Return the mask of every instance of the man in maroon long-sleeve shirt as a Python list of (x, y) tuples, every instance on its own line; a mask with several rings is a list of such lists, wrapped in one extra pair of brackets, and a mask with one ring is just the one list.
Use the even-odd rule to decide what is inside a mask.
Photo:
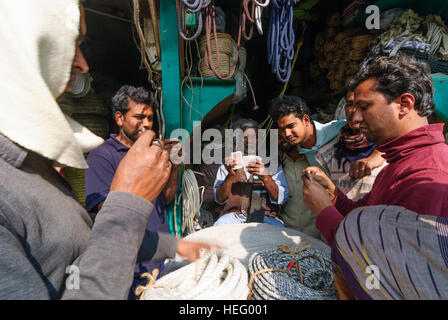
[(317, 216), (316, 225), (331, 245), (340, 222), (354, 209), (361, 206), (381, 205), (398, 205), (422, 214), (437, 216), (448, 216), (448, 149), (443, 134), (443, 124), (428, 124), (427, 118), (433, 111), (435, 107), (433, 99), (434, 90), (428, 65), (402, 55), (394, 57), (379, 57), (358, 73), (348, 86), (355, 91), (355, 102), (357, 109), (353, 118), (360, 123), (361, 132), (365, 134), (368, 140), (376, 144), (389, 164), (378, 175), (370, 193), (356, 202), (350, 200), (332, 184), (322, 171), (314, 167), (307, 168), (314, 176), (313, 182), (303, 176), (304, 186), (304, 200), (307, 205)]
[[(376, 178), (371, 192), (357, 202), (352, 201), (336, 188), (329, 178), (318, 168), (312, 167), (305, 169), (311, 172), (311, 179), (303, 173), (304, 191), (304, 202), (317, 217), (316, 225), (332, 247), (332, 256), (336, 286), (342, 298), (373, 299), (429, 299), (434, 297), (442, 299), (448, 294), (442, 283), (447, 279), (448, 253), (448, 150), (443, 134), (443, 124), (429, 124), (427, 118), (434, 110), (434, 89), (428, 65), (405, 55), (398, 55), (394, 57), (378, 57), (357, 73), (348, 86), (348, 90), (354, 90), (356, 110), (353, 120), (359, 122), (361, 130), (368, 140), (376, 144), (388, 163)], [(378, 286), (372, 290), (369, 271), (372, 266), (378, 269), (381, 274)], [(425, 219), (423, 215), (438, 216), (435, 220), (431, 217)], [(409, 219), (414, 211), (417, 217)], [(384, 234), (386, 225), (390, 230)], [(366, 210), (356, 208), (367, 206)], [(387, 207), (378, 205), (396, 206)]]

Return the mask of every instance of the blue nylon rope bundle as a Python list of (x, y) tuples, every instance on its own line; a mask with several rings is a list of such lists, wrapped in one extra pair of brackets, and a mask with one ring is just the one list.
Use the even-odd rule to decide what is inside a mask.
[[(178, 28), (180, 36), (186, 41), (190, 41), (196, 39), (200, 34), (202, 30), (203, 22), (201, 10), (209, 6), (211, 1), (212, 0), (193, 0), (193, 2), (186, 0), (181, 0), (180, 2), (178, 20)], [(184, 6), (186, 7), (186, 11), (190, 13), (195, 13), (197, 18), (198, 24), (197, 29), (195, 33), (192, 37), (188, 37), (184, 34), (182, 26), (182, 14)]]
[(291, 74), (292, 61), (294, 57), (294, 48), (295, 38), (293, 26), (293, 8), (297, 1), (295, 0), (271, 0), (270, 5), (269, 30), (268, 37), (268, 62), (271, 66), (273, 73), (276, 74), (278, 80), (285, 83), (289, 78)]
[(281, 249), (282, 244), (276, 249), (270, 249), (259, 252), (255, 252), (250, 258), (248, 266), (249, 273), (251, 277), (249, 284), (252, 298), (256, 300), (337, 300), (338, 296), (332, 272), (332, 264), (330, 255), (318, 249), (305, 246), (298, 246), (299, 250), (287, 250)]

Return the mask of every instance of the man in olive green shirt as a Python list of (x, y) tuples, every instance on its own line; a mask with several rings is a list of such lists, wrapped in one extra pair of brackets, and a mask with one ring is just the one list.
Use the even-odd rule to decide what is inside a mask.
[(280, 216), (285, 223), (287, 227), (297, 230), (318, 239), (323, 239), (320, 232), (315, 226), (316, 217), (303, 202), (303, 184), (301, 180), (302, 172), (309, 164), (304, 154), (299, 154), (297, 147), (293, 146), (290, 146), (279, 138), (280, 140), (279, 146), (281, 151), (281, 156), (280, 160), (282, 164), (290, 195), (286, 204), (281, 207)]
[(272, 99), (270, 111), (274, 116), (279, 132), (280, 142), (280, 146), (287, 150), (283, 156), (287, 158), (283, 162), (284, 170), (291, 196), (287, 203), (282, 209), (281, 217), (288, 227), (292, 228), (317, 238), (322, 239), (320, 232), (315, 228), (315, 217), (303, 202), (303, 184), (301, 178), (303, 169), (310, 165), (315, 166), (319, 166), (315, 156), (318, 150), (332, 140), (338, 135), (339, 129), (345, 125), (346, 120), (333, 121), (324, 124), (311, 120), (310, 111), (305, 100), (298, 97), (285, 95), (281, 98)]

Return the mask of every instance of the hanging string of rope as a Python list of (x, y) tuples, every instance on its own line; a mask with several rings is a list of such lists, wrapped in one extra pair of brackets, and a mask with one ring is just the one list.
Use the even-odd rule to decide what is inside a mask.
[[(264, 141), (265, 142), (268, 135), (269, 134), (272, 127), (274, 123), (274, 121), (270, 114), (265, 119), (260, 125), (260, 128), (264, 128), (265, 130), (263, 134), (261, 140), (263, 145)], [(266, 124), (266, 127), (263, 126)]]
[(182, 233), (187, 234), (191, 233), (195, 231), (195, 227), (194, 222), (199, 219), (200, 215), (200, 208), (202, 204), (205, 187), (200, 187), (203, 189), (201, 195), (199, 192), (199, 187), (196, 179), (195, 174), (192, 170), (186, 169), (183, 174), (182, 187)]
[(226, 254), (220, 249), (205, 252), (198, 260), (185, 266), (162, 277), (156, 281), (157, 273), (153, 274), (144, 274), (148, 279), (148, 285), (139, 287), (135, 290), (136, 295), (140, 295), (140, 300), (169, 300), (173, 299), (180, 300), (246, 300), (249, 292), (248, 285), (248, 277), (247, 270), (239, 260)]
[[(193, 56), (191, 50), (191, 48), (193, 41), (188, 41), (190, 42), (186, 42), (185, 48), (185, 52), (186, 52), (185, 56), (187, 75), (183, 79), (181, 83), (181, 101), (186, 103), (189, 108), (189, 118), (192, 123), (192, 111), (196, 112), (200, 117), (202, 122), (203, 117), (205, 116), (193, 106), (195, 93), (194, 90), (194, 86), (192, 80), (191, 75), (193, 68)], [(184, 95), (184, 87), (188, 88), (191, 93), (191, 100), (187, 100), (187, 99)], [(203, 82), (201, 68), (198, 68), (201, 75), (201, 85), (199, 91), (202, 90)], [(194, 42), (196, 46), (197, 52), (200, 59), (200, 55), (198, 47), (197, 41), (195, 38)], [(181, 105), (181, 119), (183, 115), (183, 102)], [(201, 60), (199, 60), (199, 65), (201, 65)]]
[[(293, 70), (298, 57), (299, 52), (303, 44), (304, 40), (304, 35), (306, 28), (306, 24), (303, 20), (302, 23), (302, 28), (301, 37), (296, 49), (294, 57), (291, 68)], [(284, 85), (282, 90), (279, 96), (282, 99), (285, 93), (289, 82), (289, 77), (285, 83), (284, 81)]]
[(205, 59), (206, 66), (212, 70), (216, 77), (222, 80), (227, 80), (233, 77), (236, 70), (239, 54), (240, 45), (241, 41), (242, 29), (242, 25), (241, 14), (240, 17), (240, 21), (238, 31), (238, 35), (236, 53), (234, 60), (232, 62), (232, 66), (230, 71), (228, 75), (226, 76), (221, 75), (217, 72), (216, 67), (213, 61), (213, 58), (211, 46), (211, 34), (213, 28), (213, 34), (215, 45), (216, 65), (220, 65), (220, 59), (218, 39), (216, 28), (215, 13), (215, 9), (214, 0), (211, 0), (211, 4), (206, 8), (206, 43), (207, 43), (204, 60)]
[[(178, 15), (178, 30), (180, 35), (184, 40), (189, 41), (196, 39), (202, 31), (203, 23), (202, 10), (209, 6), (212, 0), (193, 0), (192, 4), (189, 0), (180, 0), (179, 10)], [(185, 13), (185, 12), (192, 13), (196, 15), (198, 25), (196, 30), (194, 34), (190, 37), (186, 36), (183, 30), (183, 23), (182, 19)]]
[(332, 273), (332, 267), (330, 256), (319, 250), (312, 248), (309, 243), (303, 243), (293, 249), (285, 245), (279, 244), (277, 249), (272, 249), (253, 254), (249, 261), (249, 271), (250, 275), (249, 286), (250, 293), (248, 299), (265, 300), (334, 300), (339, 298), (336, 290)]
[(296, 3), (296, 0), (271, 0), (270, 5), (270, 11), (268, 41), (268, 62), (271, 66), (273, 72), (279, 81), (286, 82), (289, 78), (291, 74), (291, 66), (294, 55), (294, 49), (295, 37), (293, 27), (293, 7)]
[[(229, 74), (226, 76), (221, 75), (216, 69), (216, 66), (220, 64), (220, 59), (218, 38), (216, 30), (215, 13), (215, 9), (214, 0), (211, 0), (211, 4), (206, 9), (206, 43), (207, 43), (204, 60), (207, 67), (211, 69), (214, 75), (221, 80), (227, 80), (233, 77), (235, 73), (239, 55), (241, 40), (242, 36), (246, 41), (250, 40), (253, 34), (253, 24), (255, 21), (255, 7), (259, 6), (251, 0), (243, 0), (240, 7), (240, 16), (236, 46), (236, 51), (235, 58), (233, 59)], [(213, 39), (215, 43), (215, 47), (216, 65), (213, 60), (211, 41), (212, 29), (213, 31)], [(249, 34), (246, 33), (246, 23), (247, 19), (250, 23)], [(249, 12), (249, 2), (252, 2), (251, 12)]]
[(258, 6), (263, 7), (267, 7), (269, 5), (270, 1), (271, 0), (267, 0), (263, 3), (264, 2), (260, 2), (256, 0), (251, 0), (254, 1)]
[[(261, 3), (256, 0), (243, 0), (242, 3), (243, 10), (242, 15), (242, 33), (243, 39), (247, 41), (251, 39), (253, 34), (253, 27), (256, 22), (260, 34), (262, 34), (261, 23), (261, 17), (263, 8), (268, 6), (271, 0), (267, 0), (263, 3)], [(247, 34), (246, 29), (246, 20), (250, 21), (249, 30), (249, 34)], [(249, 11), (249, 4), (251, 4), (251, 8)], [(257, 22), (257, 17), (260, 19)]]
[[(235, 73), (238, 60), (241, 37), (246, 41), (251, 39), (253, 34), (253, 26), (256, 21), (259, 29), (261, 29), (261, 16), (262, 8), (267, 6), (271, 0), (268, 0), (263, 3), (252, 0), (243, 0), (240, 9), (240, 21), (239, 23), (235, 57), (231, 60), (231, 66), (228, 74), (224, 75), (218, 71), (216, 65), (220, 66), (221, 59), (219, 50), (220, 46), (216, 28), (216, 16), (214, 0), (195, 0), (191, 2), (187, 0), (181, 0), (178, 15), (178, 27), (180, 36), (186, 41), (190, 41), (196, 39), (202, 31), (203, 23), (202, 9), (205, 9), (205, 26), (206, 48), (204, 58), (204, 63), (207, 68), (211, 70), (216, 77), (222, 80), (227, 80), (233, 77)], [(190, 37), (186, 36), (183, 30), (183, 23), (182, 18), (186, 12), (196, 14), (198, 25), (196, 32)], [(211, 41), (212, 34), (215, 47), (212, 51)], [(249, 32), (246, 31), (247, 24), (246, 21), (249, 21)], [(213, 56), (216, 56), (216, 62), (213, 61)], [(251, 9), (248, 8), (251, 3)]]
[[(253, 28), (255, 21), (255, 11), (257, 6), (256, 3), (251, 0), (243, 0), (242, 3), (242, 7), (243, 9), (241, 15), (242, 23), (241, 21), (242, 27), (242, 35), (243, 39), (247, 41), (251, 39), (253, 34)], [(249, 34), (247, 34), (246, 29), (247, 19), (250, 23), (249, 24)], [(249, 12), (249, 2), (251, 5), (251, 9)]]
[(154, 82), (153, 83), (152, 74), (152, 70), (148, 61), (146, 49), (145, 38), (142, 30), (140, 24), (140, 14), (139, 1), (137, 0), (133, 0), (133, 4), (134, 22), (139, 36), (140, 44), (140, 48), (141, 58), (148, 72), (148, 81), (154, 89), (156, 86)]
[(258, 104), (257, 104), (255, 95), (251, 82), (249, 78), (245, 72), (241, 72), (246, 79), (250, 89), (252, 96), (254, 104), (253, 110), (258, 110), (259, 108)]

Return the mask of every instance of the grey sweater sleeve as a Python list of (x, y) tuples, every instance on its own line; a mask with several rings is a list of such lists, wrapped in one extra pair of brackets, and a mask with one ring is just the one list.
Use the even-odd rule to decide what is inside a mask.
[[(94, 225), (92, 229), (87, 250), (76, 259), (73, 264), (79, 268), (79, 289), (66, 289), (61, 298), (65, 299), (126, 299), (133, 280), (134, 270), (139, 249), (142, 243), (148, 218), (153, 208), (151, 202), (132, 194), (115, 190), (109, 194), (102, 208), (98, 214)], [(177, 238), (164, 234), (159, 234), (159, 244), (153, 258), (164, 257), (174, 257), (177, 245)]]
[(0, 226), (0, 246), (1, 250), (0, 267), (0, 300), (9, 299), (36, 299), (36, 297), (43, 299), (50, 299), (49, 290), (51, 285), (35, 268), (24, 250), (23, 246), (19, 239), (4, 227)]
[(167, 258), (174, 258), (176, 251), (176, 247), (173, 247), (173, 237), (168, 233), (145, 230), (142, 244), (139, 250), (137, 258), (137, 262), (148, 261), (150, 260), (159, 261), (163, 260)]

